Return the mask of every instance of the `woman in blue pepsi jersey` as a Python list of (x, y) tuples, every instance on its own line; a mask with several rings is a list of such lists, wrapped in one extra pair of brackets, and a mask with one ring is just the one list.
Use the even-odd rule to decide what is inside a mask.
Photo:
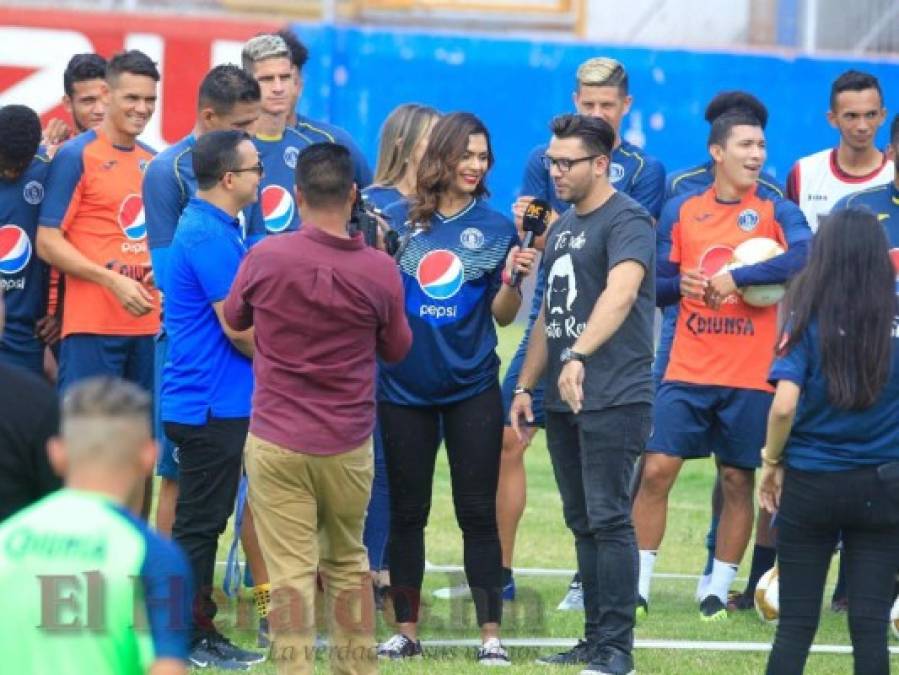
[(389, 545), (392, 595), (399, 632), (379, 648), (380, 657), (400, 659), (422, 655), (417, 630), (424, 561), (424, 530), (430, 509), (435, 460), (442, 433), (447, 450), (456, 516), (463, 533), (465, 570), (474, 601), (482, 641), (477, 660), (488, 665), (506, 665), (510, 660), (499, 639), (502, 575), (495, 507), (503, 424), (494, 320), (502, 326), (512, 322), (521, 304), (521, 293), (512, 283), (513, 272), (526, 276), (536, 263), (536, 250), (519, 251), (517, 234), (511, 221), (487, 205), (486, 175), (494, 161), (489, 134), (482, 122), (470, 113), (452, 113), (435, 123), (418, 170), (415, 193), (411, 200), (391, 205), (385, 213), (400, 233), (403, 243), (398, 261), (404, 284), (407, 314), (413, 333), (413, 348), (402, 363), (381, 368), (379, 383), (379, 417), (389, 480), (391, 517)]
[(788, 326), (770, 376), (777, 388), (769, 416), (758, 494), (761, 505), (770, 512), (777, 512), (780, 617), (767, 671), (769, 675), (793, 675), (802, 672), (818, 624), (824, 586), (833, 550), (841, 533), (848, 591), (848, 618), (856, 674), (885, 675), (891, 670), (887, 641), (888, 621), (899, 557), (899, 354), (897, 350), (897, 322), (896, 272), (890, 259), (888, 240), (876, 216), (863, 210), (843, 210), (824, 220), (817, 232), (806, 269), (793, 280), (786, 304)]
[[(382, 212), (390, 205), (414, 195), (418, 167), (425, 150), (431, 130), (440, 115), (433, 107), (414, 103), (400, 105), (393, 110), (382, 125), (374, 183), (363, 190), (363, 198), (367, 206)], [(363, 540), (367, 550), (374, 584), (376, 602), (380, 606), (389, 581), (387, 577), (388, 558), (386, 549), (389, 531), (389, 492), (383, 446), (379, 424), (374, 431), (374, 474), (371, 497), (365, 521)]]

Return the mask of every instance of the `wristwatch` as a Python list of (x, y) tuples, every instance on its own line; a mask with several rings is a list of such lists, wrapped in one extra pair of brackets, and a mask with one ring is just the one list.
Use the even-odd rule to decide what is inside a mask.
[(526, 394), (533, 398), (533, 394), (531, 389), (522, 385), (517, 385), (513, 391), (513, 397), (522, 394)]
[(579, 361), (582, 363), (586, 363), (588, 356), (574, 350), (569, 347), (564, 349), (561, 353), (560, 360), (562, 364), (566, 364), (571, 361)]

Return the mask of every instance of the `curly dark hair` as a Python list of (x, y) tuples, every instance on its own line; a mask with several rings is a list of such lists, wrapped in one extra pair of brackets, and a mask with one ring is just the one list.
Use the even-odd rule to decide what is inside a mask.
[[(418, 168), (416, 193), (412, 199), (409, 214), (410, 221), (426, 227), (437, 210), (440, 195), (448, 190), (454, 178), (456, 168), (467, 150), (470, 136), (475, 135), (484, 135), (487, 141), (488, 155), (488, 171), (495, 164), (489, 132), (481, 120), (471, 113), (463, 112), (455, 112), (447, 115), (437, 121), (431, 132), (426, 150)], [(472, 194), (476, 198), (489, 196), (486, 180), (482, 179)]]
[(20, 173), (28, 167), (37, 152), (41, 140), (42, 132), (40, 119), (35, 111), (24, 105), (11, 104), (0, 108), (0, 164), (3, 170)]

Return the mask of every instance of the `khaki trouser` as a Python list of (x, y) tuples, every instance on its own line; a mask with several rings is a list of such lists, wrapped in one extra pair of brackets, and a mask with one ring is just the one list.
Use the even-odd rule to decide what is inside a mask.
[(316, 574), (320, 571), (325, 589), (331, 671), (343, 675), (364, 675), (377, 672), (376, 644), (374, 640), (374, 607), (366, 550), (362, 542), (364, 519), (370, 496), (373, 468), (371, 438), (355, 450), (332, 456), (307, 455), (288, 450), (248, 434), (245, 456), (249, 495), (260, 545), (270, 577), (272, 589), (272, 606), (269, 618), (274, 640), (270, 658), (276, 662), (279, 675), (313, 673), (314, 667)]

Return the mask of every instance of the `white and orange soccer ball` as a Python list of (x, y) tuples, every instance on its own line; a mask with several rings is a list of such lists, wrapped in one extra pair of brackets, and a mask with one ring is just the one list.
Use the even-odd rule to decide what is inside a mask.
[(779, 575), (778, 568), (775, 566), (768, 570), (760, 579), (756, 587), (754, 595), (754, 602), (756, 610), (759, 616), (764, 623), (773, 624), (777, 623), (779, 616)]
[[(784, 253), (784, 249), (776, 240), (766, 237), (757, 237), (746, 240), (734, 248), (732, 260), (726, 269), (730, 271), (744, 266), (763, 262)], [(785, 284), (766, 284), (745, 287), (739, 291), (745, 303), (757, 307), (766, 307), (777, 304), (783, 297), (785, 293)]]

